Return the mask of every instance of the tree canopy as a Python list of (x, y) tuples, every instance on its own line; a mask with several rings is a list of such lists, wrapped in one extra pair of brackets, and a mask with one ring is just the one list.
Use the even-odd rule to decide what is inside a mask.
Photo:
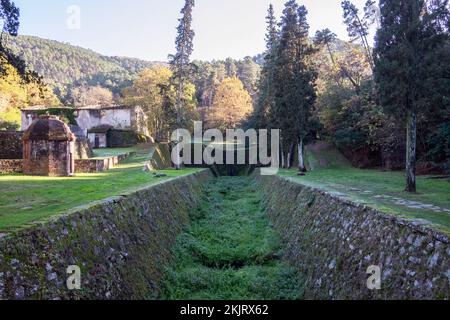
[(246, 120), (251, 113), (253, 109), (251, 96), (245, 88), (242, 82), (237, 77), (224, 79), (218, 87), (213, 101), (212, 108), (207, 111), (207, 128), (216, 128), (224, 131), (227, 129), (233, 129), (239, 127), (245, 119)]

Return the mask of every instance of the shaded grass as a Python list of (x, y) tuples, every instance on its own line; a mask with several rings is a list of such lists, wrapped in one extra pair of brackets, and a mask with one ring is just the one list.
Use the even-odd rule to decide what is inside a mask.
[(179, 237), (175, 252), (175, 263), (167, 270), (162, 293), (159, 298), (167, 300), (196, 299), (254, 300), (261, 299), (298, 299), (302, 297), (301, 281), (294, 269), (279, 259), (282, 254), (280, 239), (272, 229), (268, 220), (261, 209), (261, 196), (258, 192), (256, 183), (249, 177), (223, 177), (204, 186), (203, 200), (201, 206), (191, 215), (192, 223), (184, 235)]
[(78, 174), (73, 177), (52, 178), (48, 177), (36, 177), (20, 175), (0, 175), (0, 232), (11, 232), (31, 225), (37, 222), (45, 221), (50, 217), (64, 213), (70, 209), (96, 201), (130, 192), (136, 189), (180, 176), (197, 172), (199, 169), (187, 169), (179, 171), (171, 170), (163, 170), (159, 173), (165, 173), (168, 177), (156, 178), (142, 170), (145, 163), (148, 159), (150, 148), (136, 149), (137, 154), (127, 159), (112, 170), (93, 174)]
[(403, 191), (405, 187), (405, 180), (403, 172), (384, 172), (377, 170), (366, 170), (347, 167), (323, 169), (309, 172), (303, 177), (297, 175), (297, 170), (281, 170), (280, 175), (313, 187), (321, 188), (332, 193), (340, 193), (352, 200), (375, 208), (387, 213), (409, 218), (426, 220), (433, 224), (435, 228), (446, 232), (450, 232), (450, 213), (446, 212), (435, 212), (431, 210), (409, 208), (405, 206), (396, 204), (388, 199), (376, 198), (377, 195), (384, 195), (401, 198), (406, 200), (435, 205), (445, 209), (450, 209), (450, 183), (446, 180), (441, 180), (427, 179), (427, 177), (418, 177), (417, 183), (419, 191), (415, 194), (408, 193)]

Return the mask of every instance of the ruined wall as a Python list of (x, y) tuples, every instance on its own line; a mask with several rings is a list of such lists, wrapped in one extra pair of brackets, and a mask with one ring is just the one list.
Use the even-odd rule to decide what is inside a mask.
[[(109, 199), (85, 209), (74, 212), (39, 226), (34, 227), (0, 239), (0, 299), (140, 299), (152, 297), (158, 290), (159, 281), (166, 266), (172, 258), (171, 250), (179, 234), (188, 222), (188, 213), (197, 205), (200, 188), (200, 184), (210, 178), (209, 170), (142, 189), (134, 193)], [(68, 291), (66, 284), (68, 265), (78, 265), (81, 269), (82, 291)]]
[(132, 108), (123, 107), (123, 109), (119, 108), (105, 108), (101, 110), (77, 110), (78, 115), (76, 119), (78, 126), (81, 127), (86, 136), (88, 130), (92, 128), (104, 125), (109, 125), (115, 127), (115, 128), (130, 129), (132, 128), (131, 115), (133, 111)]
[[(52, 141), (42, 140), (34, 141), (30, 140), (24, 142), (23, 147), (24, 152), (23, 171), (26, 175), (59, 176), (67, 176), (73, 173), (74, 165), (74, 160), (73, 156), (74, 152), (74, 142), (70, 141)], [(70, 156), (72, 153), (72, 159)]]
[(75, 147), (75, 159), (88, 159), (94, 157), (94, 156), (89, 140), (85, 135), (83, 131), (80, 127), (73, 125), (69, 125), (71, 132), (76, 136)]
[(0, 159), (22, 159), (23, 155), (23, 151), (22, 142), (23, 132), (9, 131), (0, 131)]
[[(261, 177), (267, 211), (275, 227), (283, 237), (286, 244), (286, 258), (295, 265), (304, 276), (306, 281), (306, 299), (450, 299), (450, 244), (447, 236), (411, 221), (388, 215), (361, 205), (355, 204), (318, 190), (278, 177)], [(378, 291), (370, 291), (367, 287), (367, 268), (372, 265), (379, 265), (382, 271), (382, 288)]]
[(128, 158), (136, 154), (135, 152), (131, 152), (120, 155), (112, 157), (100, 159), (79, 159), (75, 160), (75, 173), (93, 173), (106, 171), (114, 168), (118, 164)]
[(23, 160), (17, 159), (10, 160), (4, 159), (0, 159), (0, 174), (5, 174), (22, 173), (23, 171)]

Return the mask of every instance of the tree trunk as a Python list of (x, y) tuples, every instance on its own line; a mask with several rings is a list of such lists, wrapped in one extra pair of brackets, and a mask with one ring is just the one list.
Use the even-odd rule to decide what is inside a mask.
[(306, 169), (304, 157), (304, 140), (302, 139), (301, 138), (298, 147), (299, 168), (299, 170), (300, 172), (304, 172), (308, 171)]
[[(182, 104), (183, 84), (181, 79), (179, 79), (179, 84), (178, 89), (176, 106), (177, 112), (177, 118), (176, 120), (177, 124), (177, 128), (175, 129), (181, 129), (181, 112)], [(180, 164), (176, 164), (175, 167), (176, 170), (181, 170), (182, 165), (181, 167), (180, 161), (181, 163), (181, 158), (179, 154), (177, 154), (177, 162)], [(177, 132), (177, 141), (179, 144), (180, 138)]]
[(415, 111), (408, 111), (407, 116), (407, 134), (406, 157), (406, 189), (405, 191), (414, 193), (416, 190), (416, 156), (417, 134), (417, 116)]
[(289, 168), (292, 168), (294, 166), (295, 160), (295, 150), (296, 144), (294, 143), (292, 143), (290, 149), (290, 153), (289, 158), (290, 164)]

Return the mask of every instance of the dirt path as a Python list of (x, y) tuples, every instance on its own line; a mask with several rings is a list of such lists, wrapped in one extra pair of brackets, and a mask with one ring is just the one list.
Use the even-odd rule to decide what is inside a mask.
[(175, 250), (176, 259), (172, 267), (167, 270), (163, 293), (160, 299), (251, 299), (298, 299), (302, 298), (301, 280), (292, 268), (280, 259), (282, 255), (279, 237), (275, 234), (261, 207), (261, 198), (256, 183), (249, 177), (224, 177), (215, 180), (205, 186), (202, 204), (191, 216), (192, 222), (188, 230), (179, 239)]

